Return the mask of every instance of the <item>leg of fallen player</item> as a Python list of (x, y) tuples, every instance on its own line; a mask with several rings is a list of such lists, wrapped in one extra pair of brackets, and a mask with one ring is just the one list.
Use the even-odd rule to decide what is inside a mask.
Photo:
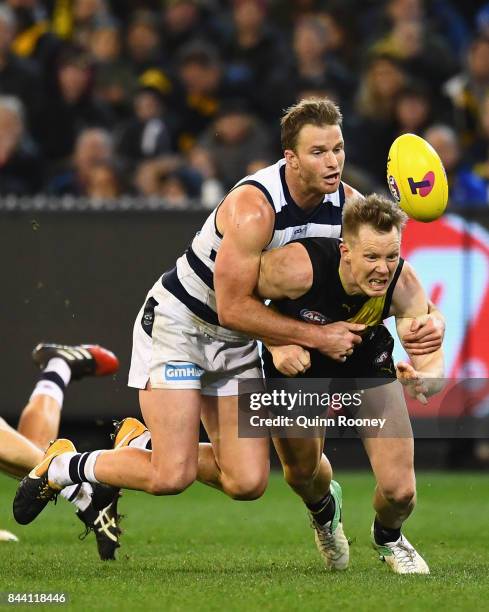
[(49, 443), (57, 437), (59, 429), (61, 414), (61, 406), (60, 402), (47, 395), (34, 395), (21, 413), (17, 430), (22, 435), (38, 447), (45, 450)]
[(31, 469), (41, 461), (43, 456), (43, 452), (29, 440), (20, 434), (6, 423), (4, 419), (0, 418), (0, 471), (15, 477), (21, 478)]
[(31, 441), (37, 446), (45, 450), (50, 442), (58, 437), (59, 425), (61, 418), (61, 405), (54, 399), (46, 395), (35, 395), (29, 402), (20, 415), (19, 423), (17, 427), (17, 431)]
[[(117, 370), (118, 362), (114, 355), (101, 347), (92, 345), (76, 346), (63, 346), (51, 344), (40, 344), (34, 350), (32, 355), (35, 362), (42, 370), (28, 402), (21, 414), (18, 431), (13, 430), (4, 420), (0, 418), (0, 470), (15, 477), (21, 478), (32, 471), (35, 466), (42, 462), (46, 448), (57, 437), (58, 433), (65, 391), (71, 380), (93, 375), (97, 376), (111, 374)], [(99, 555), (103, 560), (114, 559), (115, 550), (119, 547), (118, 541), (120, 530), (118, 525), (117, 498), (100, 487), (85, 483), (65, 487), (60, 494), (75, 506), (78, 518), (84, 523), (87, 535), (91, 530), (95, 532)], [(96, 510), (93, 501), (98, 499), (100, 508)]]

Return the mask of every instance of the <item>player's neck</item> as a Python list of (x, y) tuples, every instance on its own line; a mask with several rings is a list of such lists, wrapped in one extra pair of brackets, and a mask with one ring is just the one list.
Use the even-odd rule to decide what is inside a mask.
[(308, 211), (313, 209), (324, 200), (324, 194), (314, 190), (315, 191), (308, 190), (306, 186), (297, 175), (292, 172), (290, 168), (286, 165), (285, 172), (285, 180), (291, 197), (296, 205), (304, 211)]

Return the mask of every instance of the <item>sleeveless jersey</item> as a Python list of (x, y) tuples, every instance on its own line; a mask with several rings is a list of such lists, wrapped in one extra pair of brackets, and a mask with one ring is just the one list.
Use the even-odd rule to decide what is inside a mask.
[[(275, 164), (262, 169), (238, 182), (233, 188), (243, 185), (252, 185), (261, 190), (275, 213), (273, 235), (265, 250), (279, 247), (295, 239), (313, 236), (340, 237), (341, 231), (342, 210), (345, 198), (344, 186), (341, 182), (339, 188), (335, 193), (325, 195), (323, 199), (312, 211), (305, 212), (293, 201), (285, 180), (285, 160), (281, 159)], [(163, 286), (182, 302), (195, 315), (207, 323), (219, 328), (213, 279), (216, 256), (222, 240), (222, 236), (217, 229), (216, 220), (218, 206), (208, 217), (201, 230), (197, 233), (186, 252), (177, 260), (176, 267), (162, 276)], [(244, 335), (236, 333), (237, 338), (242, 339)]]
[[(310, 290), (298, 299), (285, 299), (273, 303), (274, 307), (284, 314), (314, 324), (323, 325), (338, 321), (346, 321), (365, 324), (368, 328), (362, 334), (362, 343), (355, 346), (353, 353), (344, 363), (338, 362), (314, 350), (310, 350), (311, 366), (303, 376), (314, 378), (330, 377), (335, 378), (395, 378), (395, 370), (392, 360), (393, 338), (381, 322), (388, 316), (394, 290), (403, 266), (403, 259), (401, 258), (387, 291), (383, 296), (371, 297), (364, 295), (350, 295), (346, 293), (341, 282), (339, 272), (340, 256), (339, 239), (310, 238), (297, 241), (305, 247), (309, 255), (313, 270), (313, 281)], [(270, 353), (264, 349), (263, 354), (264, 367), (266, 376), (272, 378), (279, 378), (283, 376), (275, 369)]]

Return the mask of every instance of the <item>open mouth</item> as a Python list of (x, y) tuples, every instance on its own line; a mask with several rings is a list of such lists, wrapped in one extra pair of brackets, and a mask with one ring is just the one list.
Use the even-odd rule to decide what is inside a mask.
[(337, 182), (339, 178), (339, 172), (335, 172), (337, 173), (334, 173), (324, 177), (323, 178), (324, 181), (329, 184), (333, 184)]
[(370, 279), (369, 282), (369, 286), (373, 289), (378, 290), (383, 289), (387, 286), (388, 280), (389, 279)]

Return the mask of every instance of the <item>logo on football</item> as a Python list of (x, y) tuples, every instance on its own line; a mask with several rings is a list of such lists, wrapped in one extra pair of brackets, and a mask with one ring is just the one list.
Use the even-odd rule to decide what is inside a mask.
[(388, 178), (388, 186), (391, 193), (395, 200), (399, 203), (401, 199), (399, 189), (396, 182), (395, 178), (391, 175), (389, 175)]

